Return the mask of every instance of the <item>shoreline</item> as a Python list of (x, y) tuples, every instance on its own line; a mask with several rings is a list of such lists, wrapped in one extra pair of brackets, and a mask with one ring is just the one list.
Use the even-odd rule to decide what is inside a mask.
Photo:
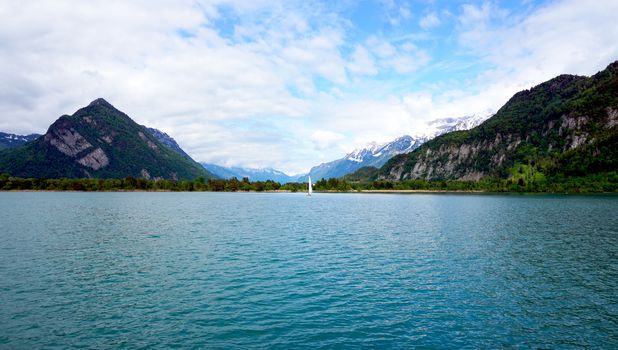
[[(320, 191), (313, 191), (313, 194), (618, 194), (617, 192), (530, 192), (508, 191), (501, 192), (482, 190), (388, 190), (361, 190), (339, 191), (332, 190)], [(94, 191), (72, 190), (33, 190), (0, 190), (0, 193), (18, 193), (39, 192), (60, 193), (64, 192), (77, 193), (290, 193), (307, 194), (307, 191), (276, 190), (254, 191), (184, 191), (164, 190), (160, 189), (154, 190), (143, 190), (139, 189), (131, 190), (110, 190)]]

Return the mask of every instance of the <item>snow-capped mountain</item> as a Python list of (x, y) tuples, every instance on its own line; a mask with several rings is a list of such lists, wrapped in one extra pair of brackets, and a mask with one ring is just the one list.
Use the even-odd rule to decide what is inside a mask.
[(379, 149), (385, 145), (380, 145), (375, 142), (371, 142), (364, 147), (355, 149), (350, 153), (346, 155), (345, 159), (356, 162), (363, 162), (367, 157), (372, 156), (377, 153)]
[(379, 144), (372, 142), (363, 147), (355, 149), (344, 157), (333, 161), (321, 164), (312, 168), (307, 175), (300, 176), (298, 181), (305, 181), (309, 174), (313, 179), (318, 180), (322, 178), (337, 178), (345, 175), (367, 166), (380, 167), (386, 163), (389, 159), (398, 154), (411, 152), (430, 139), (448, 132), (470, 129), (480, 124), (494, 114), (488, 112), (457, 118), (446, 118), (433, 120), (427, 123), (427, 132), (421, 135), (411, 136), (405, 135), (385, 144)]
[(378, 144), (374, 142), (370, 143), (363, 147), (354, 150), (341, 159), (321, 164), (312, 168), (308, 174), (300, 177), (298, 181), (305, 181), (308, 175), (317, 180), (323, 178), (340, 177), (357, 170), (362, 167), (369, 166), (380, 167), (389, 159), (397, 154), (411, 152), (427, 140), (425, 137), (414, 137), (405, 135), (390, 142), (382, 144)]
[(364, 147), (356, 149), (344, 157), (343, 159), (358, 163), (362, 163), (363, 166), (373, 166), (378, 167), (382, 165), (393, 156), (397, 154), (411, 152), (428, 140), (424, 137), (414, 137), (407, 135), (405, 135), (390, 142), (382, 144), (378, 144), (374, 142), (368, 144)]
[(8, 133), (0, 132), (0, 149), (11, 148), (16, 147), (25, 143), (35, 140), (42, 135), (39, 134), (21, 135), (12, 134)]
[(428, 129), (426, 136), (430, 139), (449, 132), (455, 131), (468, 130), (477, 126), (495, 114), (490, 111), (457, 118), (445, 118), (433, 120), (427, 123)]
[(221, 178), (228, 179), (235, 177), (240, 180), (245, 177), (249, 178), (250, 181), (261, 181), (272, 180), (280, 183), (284, 183), (296, 181), (296, 177), (290, 176), (278, 170), (270, 168), (261, 168), (261, 169), (237, 167), (228, 167), (207, 163), (200, 163), (204, 168), (217, 176)]
[[(427, 123), (427, 132), (421, 135), (412, 136), (404, 135), (390, 142), (381, 144), (373, 142), (352, 151), (342, 158), (315, 166), (306, 174), (291, 176), (277, 170), (269, 168), (257, 169), (238, 167), (228, 167), (206, 163), (201, 163), (205, 169), (222, 178), (230, 178), (235, 177), (239, 179), (247, 177), (252, 181), (260, 181), (271, 180), (283, 183), (299, 181), (306, 181), (309, 174), (316, 181), (322, 178), (340, 177), (366, 166), (380, 167), (386, 163), (389, 159), (398, 154), (411, 152), (427, 141), (442, 134), (453, 131), (470, 129), (480, 124), (491, 116), (491, 113), (482, 113), (464, 117), (436, 119)], [(41, 136), (37, 134), (25, 135), (17, 135), (0, 132), (0, 149), (15, 147), (36, 139)], [(173, 138), (164, 132), (153, 128), (145, 127), (156, 139), (184, 157), (192, 159), (178, 144)]]

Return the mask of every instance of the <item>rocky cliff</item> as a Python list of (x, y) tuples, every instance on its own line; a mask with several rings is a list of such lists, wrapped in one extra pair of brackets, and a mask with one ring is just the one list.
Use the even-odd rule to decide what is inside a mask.
[(389, 180), (423, 179), (432, 180), (454, 179), (461, 180), (477, 180), (488, 176), (508, 178), (520, 163), (532, 167), (540, 174), (563, 173), (567, 175), (584, 175), (593, 172), (615, 171), (618, 166), (617, 150), (618, 144), (618, 62), (614, 62), (602, 71), (591, 77), (563, 75), (530, 89), (517, 93), (491, 118), (469, 131), (456, 131), (435, 138), (411, 153), (393, 157), (378, 172), (378, 178)]
[(71, 115), (64, 115), (54, 122), (43, 136), (34, 141), (0, 153), (0, 172), (20, 177), (75, 178), (87, 177), (104, 178), (123, 178), (129, 176), (150, 179), (164, 178), (169, 179), (190, 179), (201, 176), (207, 178), (212, 176), (197, 163), (177, 153), (157, 140), (146, 128), (137, 124), (129, 117), (102, 99), (98, 99)]

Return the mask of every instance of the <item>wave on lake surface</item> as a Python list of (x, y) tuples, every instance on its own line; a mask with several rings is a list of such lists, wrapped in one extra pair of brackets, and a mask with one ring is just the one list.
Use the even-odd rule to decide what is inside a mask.
[(340, 348), (496, 348), (514, 346), (541, 348), (618, 348), (618, 196), (580, 196), (456, 195), (318, 194), (309, 198), (303, 194), (215, 193), (0, 193), (0, 348), (86, 347), (91, 348)]

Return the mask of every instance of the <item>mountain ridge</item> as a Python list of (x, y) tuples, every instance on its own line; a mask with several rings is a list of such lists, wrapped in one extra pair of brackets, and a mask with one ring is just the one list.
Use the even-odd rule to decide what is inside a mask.
[(215, 175), (221, 178), (226, 179), (236, 178), (240, 180), (246, 177), (251, 181), (263, 181), (270, 180), (278, 182), (282, 184), (298, 181), (298, 176), (290, 176), (281, 171), (270, 168), (257, 168), (235, 167), (227, 167), (205, 162), (199, 163), (206, 169)]
[(33, 134), (23, 135), (14, 134), (10, 133), (0, 132), (0, 150), (12, 148), (16, 147), (35, 140), (42, 135), (34, 133)]
[(162, 131), (155, 128), (149, 127), (142, 125), (150, 134), (156, 138), (159, 142), (168, 147), (183, 157), (195, 163), (195, 160), (186, 153), (180, 146), (175, 139), (166, 133)]
[(325, 163), (312, 167), (308, 173), (299, 177), (299, 181), (305, 181), (309, 175), (316, 181), (323, 178), (338, 178), (352, 173), (364, 167), (380, 167), (395, 155), (408, 153), (413, 151), (429, 140), (439, 135), (452, 131), (463, 130), (478, 125), (493, 114), (489, 111), (457, 118), (447, 118), (437, 119), (427, 122), (428, 131), (421, 135), (412, 136), (408, 135), (404, 135), (384, 144), (379, 144), (372, 142), (363, 147), (356, 149), (339, 159)]
[[(517, 178), (530, 181), (541, 179), (547, 176), (584, 176), (590, 174), (615, 171), (618, 166), (618, 61), (609, 64), (606, 69), (590, 77), (563, 74), (531, 88), (518, 92), (490, 118), (471, 130), (451, 132), (432, 139), (413, 152), (393, 157), (379, 169), (375, 178), (396, 181), (412, 179), (437, 180), (477, 180), (488, 177)], [(529, 173), (528, 178), (522, 179), (520, 173)]]
[(143, 127), (134, 122), (129, 116), (119, 110), (102, 98), (98, 98), (71, 115), (63, 115), (51, 124), (45, 134), (33, 141), (0, 153), (0, 172), (6, 172), (17, 177), (78, 178), (84, 177), (107, 178), (123, 178), (129, 176), (150, 179), (190, 179), (198, 177), (211, 178), (213, 176), (196, 163), (179, 155), (174, 151), (160, 142)]

